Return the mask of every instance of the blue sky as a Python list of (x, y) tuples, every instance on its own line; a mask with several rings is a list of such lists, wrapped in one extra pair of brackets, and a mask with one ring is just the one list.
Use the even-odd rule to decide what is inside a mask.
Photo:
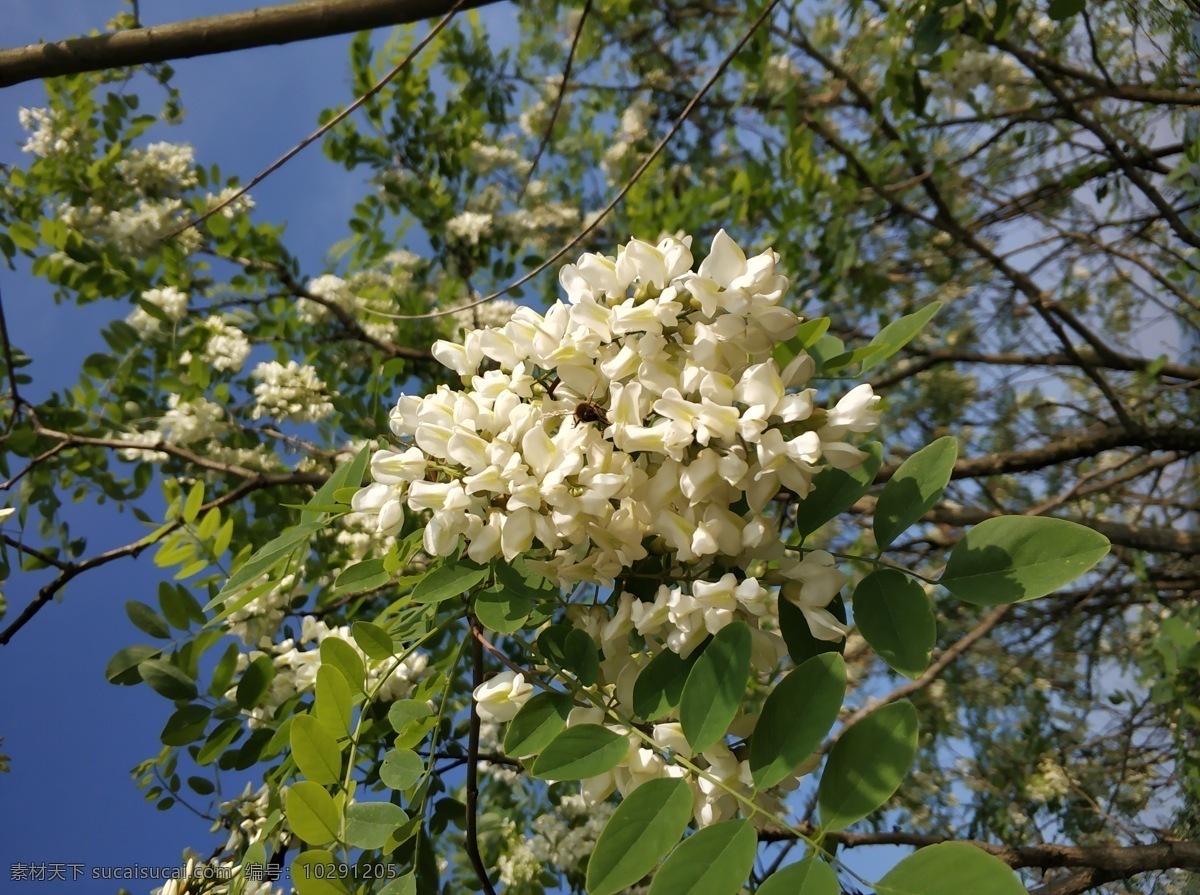
[[(68, 586), (63, 602), (49, 606), (0, 653), (0, 751), (11, 756), (11, 773), (0, 776), (0, 891), (114, 892), (118, 884), (89, 878), (93, 868), (139, 865), (177, 865), (183, 848), (212, 849), (207, 822), (178, 807), (161, 813), (135, 789), (128, 770), (154, 753), (171, 705), (145, 687), (113, 687), (103, 679), (104, 664), (119, 648), (148, 639), (128, 622), (121, 606), (130, 598), (154, 602), (156, 579), (152, 564), (132, 561), (110, 564)], [(347, 65), (349, 36), (176, 62), (175, 67), (187, 114), (181, 126), (156, 130), (153, 138), (194, 144), (198, 161), (248, 179), (313, 129), (320, 110), (350, 99)], [(54, 305), (48, 284), (0, 267), (0, 287), (13, 341), (34, 359), (27, 393), (36, 398), (74, 381), (83, 356), (104, 348), (99, 326), (128, 309), (105, 301), (83, 308)], [(324, 160), (315, 144), (253, 192), (263, 220), (286, 221), (288, 247), (303, 259), (307, 274), (319, 274), (326, 249), (346, 234), (344, 223), (361, 189), (359, 178)], [(4, 0), (0, 46), (9, 47), (97, 30), (123, 7), (114, 0)], [(23, 133), (16, 118), (20, 107), (45, 105), (42, 85), (36, 82), (0, 90), (0, 162), (21, 164)], [(123, 544), (144, 532), (132, 520), (113, 516), (112, 507), (80, 507), (70, 510), (92, 552)], [(142, 23), (152, 24), (251, 8), (254, 0), (141, 0)], [(10, 883), (12, 863), (84, 864), (86, 877), (76, 882)], [(18, 574), (5, 586), (10, 618), (32, 598), (41, 578)], [(515, 15), (511, 7), (497, 6), (486, 12), (491, 23), (502, 28)], [(148, 891), (154, 884), (135, 881), (124, 884), (134, 892)]]

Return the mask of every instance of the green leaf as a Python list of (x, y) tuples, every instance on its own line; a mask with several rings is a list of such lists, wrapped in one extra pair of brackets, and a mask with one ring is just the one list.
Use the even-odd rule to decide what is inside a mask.
[(165, 620), (149, 605), (136, 601), (130, 600), (125, 603), (125, 611), (131, 622), (142, 631), (150, 636), (162, 639), (171, 639), (171, 629)]
[(1086, 0), (1050, 0), (1048, 10), (1048, 14), (1051, 19), (1055, 21), (1063, 21), (1080, 13), (1086, 8)]
[(533, 696), (518, 711), (510, 723), (506, 732), (503, 745), (505, 755), (512, 757), (521, 757), (539, 753), (564, 729), (566, 720), (573, 706), (573, 701), (570, 694), (552, 691), (544, 691)]
[(409, 820), (408, 816), (400, 807), (389, 802), (359, 802), (346, 806), (346, 842), (351, 846), (369, 850), (380, 849), (386, 844), (392, 832)]
[(888, 569), (881, 569), (866, 576), (856, 588), (853, 597), (854, 621), (867, 642), (892, 669), (910, 678), (917, 678), (928, 666), (937, 635), (936, 621), (929, 599), (921, 585), (899, 571)]
[(426, 604), (439, 602), (457, 597), (469, 590), (485, 578), (489, 570), (468, 561), (445, 564), (429, 572), (413, 589), (411, 597), (413, 602)]
[(312, 849), (303, 852), (292, 862), (291, 871), (292, 884), (299, 895), (347, 895), (347, 890), (340, 878), (334, 871), (340, 862), (330, 851), (319, 849)]
[(664, 649), (649, 662), (639, 673), (634, 685), (632, 707), (637, 715), (647, 721), (654, 721), (675, 710), (679, 705), (688, 675), (701, 653), (698, 649), (685, 659), (668, 649)]
[(627, 738), (598, 724), (579, 724), (563, 731), (547, 744), (531, 767), (534, 776), (551, 781), (576, 780), (596, 776), (610, 770), (623, 760), (628, 751), (629, 744)]
[(704, 649), (689, 674), (682, 693), (680, 705), (680, 720), (686, 739), (696, 752), (702, 752), (722, 739), (736, 715), (744, 695), (750, 672), (751, 650), (751, 634), (746, 622), (733, 622), (720, 630)]
[[(376, 446), (368, 442), (351, 461), (336, 468), (330, 476), (309, 502), (310, 508), (334, 503), (333, 494), (342, 487), (356, 487), (361, 484), (372, 452)], [(300, 515), (302, 524), (314, 524), (320, 515), (319, 511), (308, 509)]]
[(563, 642), (563, 651), (566, 668), (574, 673), (581, 683), (588, 687), (596, 683), (600, 670), (599, 653), (591, 637), (582, 630), (572, 629), (566, 636)]
[(369, 658), (379, 661), (390, 659), (395, 655), (396, 651), (391, 637), (385, 629), (375, 624), (364, 621), (359, 621), (352, 624), (351, 633), (356, 643)]
[(875, 891), (880, 895), (960, 895), (965, 892), (974, 895), (1027, 895), (1025, 887), (1021, 884), (1011, 868), (998, 858), (966, 842), (946, 842), (922, 848), (902, 860), (876, 884)]
[(474, 600), (474, 612), (481, 623), (489, 629), (498, 633), (512, 633), (523, 627), (533, 608), (533, 601), (526, 595), (515, 591), (504, 585), (498, 585), (477, 593)]
[(219, 756), (229, 744), (233, 742), (243, 730), (243, 720), (239, 717), (229, 719), (223, 722), (212, 731), (195, 756), (196, 763), (201, 766), (209, 764)]
[(322, 664), (328, 664), (336, 668), (343, 676), (352, 689), (362, 692), (364, 687), (365, 679), (365, 666), (362, 659), (356, 650), (346, 641), (337, 637), (327, 637), (321, 643), (319, 649)]
[(205, 487), (203, 481), (201, 480), (195, 482), (190, 490), (182, 511), (182, 517), (185, 523), (191, 523), (196, 519), (203, 504)]
[(379, 891), (378, 895), (417, 895), (417, 887), (416, 878), (413, 873), (409, 873), (402, 876), (394, 878), (389, 882)]
[(554, 596), (558, 591), (557, 587), (542, 576), (529, 572), (519, 560), (513, 566), (498, 560), (493, 562), (493, 568), (498, 586), (515, 595), (525, 597), (534, 603)]
[(718, 823), (701, 829), (684, 840), (667, 858), (654, 877), (647, 895), (736, 895), (746, 881), (752, 868), (757, 853), (757, 838), (753, 825), (747, 820), (739, 819)]
[(209, 695), (222, 698), (229, 689), (236, 667), (238, 657), (240, 653), (237, 643), (230, 643), (213, 670), (209, 688)]
[(750, 765), (755, 786), (761, 789), (773, 786), (789, 776), (805, 759), (809, 758), (836, 721), (845, 696), (846, 682), (845, 666), (841, 656), (833, 652), (827, 652), (810, 659), (787, 675), (768, 695), (751, 739)]
[(370, 591), (384, 586), (392, 580), (392, 576), (384, 567), (383, 558), (373, 558), (356, 563), (343, 570), (337, 577), (334, 583), (334, 593), (357, 593)]
[(813, 856), (797, 863), (786, 866), (772, 874), (758, 889), (756, 895), (840, 895), (841, 891), (836, 874), (829, 865)]
[(909, 701), (900, 701), (880, 708), (846, 731), (833, 747), (823, 772), (818, 791), (818, 803), (822, 825), (826, 829), (841, 829), (875, 811), (893, 795), (911, 767), (917, 749), (918, 723), (916, 710)]
[(863, 446), (868, 455), (861, 467), (849, 472), (832, 467), (826, 467), (813, 478), (813, 489), (798, 505), (796, 529), (802, 537), (806, 537), (830, 520), (839, 515), (861, 498), (869, 489), (881, 464), (882, 448), (877, 441)]
[(914, 339), (942, 307), (942, 302), (934, 302), (911, 314), (900, 318), (886, 325), (862, 351), (862, 372), (866, 372), (894, 354)]
[(320, 784), (308, 780), (295, 783), (285, 792), (284, 809), (288, 824), (294, 833), (307, 843), (320, 845), (337, 838), (340, 821), (339, 809), (334, 800)]
[(970, 529), (953, 549), (939, 582), (960, 599), (979, 605), (995, 605), (1028, 600), (1043, 596), (1074, 580), (1092, 568), (1109, 552), (1110, 544), (1104, 536), (1084, 526), (1064, 520), (1042, 517), (1004, 516), (986, 520)]
[(271, 658), (265, 655), (260, 655), (249, 664), (238, 684), (236, 692), (236, 700), (239, 706), (245, 709), (251, 709), (258, 705), (269, 689), (274, 677), (275, 671)]
[(293, 757), (300, 772), (311, 781), (321, 784), (337, 784), (341, 779), (342, 759), (341, 750), (335, 738), (318, 719), (308, 714), (300, 714), (295, 717), (291, 726), (289, 738)]
[(691, 789), (686, 780), (677, 778), (661, 778), (646, 782), (631, 792), (618, 806), (598, 838), (586, 869), (586, 888), (589, 895), (612, 895), (640, 881), (679, 840), (692, 818), (693, 800)]
[(435, 711), (425, 703), (412, 700), (399, 700), (392, 704), (388, 713), (388, 718), (393, 730), (399, 733), (410, 723), (432, 716)]
[(163, 729), (159, 739), (167, 746), (184, 746), (201, 738), (212, 712), (204, 706), (192, 704), (182, 707), (172, 714)]
[(353, 709), (353, 701), (350, 688), (343, 674), (333, 666), (323, 665), (318, 668), (315, 687), (314, 714), (330, 733), (340, 737), (348, 734), (351, 728)]
[(302, 544), (307, 542), (311, 536), (325, 527), (326, 522), (313, 522), (292, 527), (257, 551), (235, 571), (219, 593), (204, 607), (206, 612), (222, 604), (228, 597), (270, 571), (290, 556)]
[(957, 456), (957, 443), (953, 437), (946, 436), (917, 451), (905, 460), (885, 486), (876, 505), (874, 516), (874, 533), (878, 547), (882, 550), (889, 546), (895, 538), (930, 510), (939, 499), (950, 479)]
[(179, 668), (166, 660), (151, 658), (141, 662), (138, 667), (139, 673), (144, 681), (156, 692), (169, 699), (177, 700), (181, 699), (186, 700), (194, 699), (197, 695), (197, 689), (194, 681)]
[(138, 671), (139, 664), (146, 659), (161, 655), (161, 648), (145, 645), (135, 645), (120, 650), (110, 659), (105, 668), (105, 678), (110, 683), (118, 685), (129, 685), (138, 683), (142, 680)]
[(381, 781), (392, 790), (405, 790), (416, 784), (423, 774), (425, 769), (424, 761), (418, 754), (411, 750), (405, 749), (394, 749), (386, 753), (379, 772)]

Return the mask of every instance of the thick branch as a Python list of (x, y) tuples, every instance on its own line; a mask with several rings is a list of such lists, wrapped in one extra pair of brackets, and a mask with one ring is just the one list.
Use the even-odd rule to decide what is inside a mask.
[[(305, 0), (291, 3), (149, 27), (0, 50), (0, 88), (40, 78), (173, 60), (298, 41), (413, 22), (444, 15), (453, 4), (450, 0)], [(497, 0), (467, 0), (463, 8), (479, 7)]]
[[(1156, 427), (1133, 432), (1124, 429), (1110, 428), (1088, 431), (1075, 436), (1062, 437), (1053, 443), (1039, 448), (1001, 452), (975, 458), (965, 458), (956, 462), (952, 475), (954, 479), (986, 476), (1037, 470), (1072, 460), (1095, 456), (1107, 450), (1126, 447), (1138, 447), (1150, 450), (1170, 450), (1188, 453), (1200, 452), (1200, 430), (1169, 427)], [(877, 481), (886, 482), (896, 471), (898, 464), (890, 464), (880, 469)]]
[[(1028, 367), (1033, 366), (1076, 366), (1076, 361), (1064, 352), (1050, 352), (1037, 354), (1016, 352), (989, 352), (945, 349), (925, 350), (915, 347), (910, 352), (916, 356), (900, 364), (895, 371), (871, 381), (873, 388), (878, 389), (892, 385), (917, 373), (943, 363), (975, 363), (987, 365)], [(1088, 365), (1110, 369), (1132, 371), (1144, 371), (1149, 369), (1156, 361), (1113, 351), (1103, 358), (1093, 351), (1078, 350), (1077, 353)], [(1167, 362), (1157, 369), (1157, 376), (1193, 382), (1200, 381), (1200, 367)]]
[[(1169, 841), (1146, 845), (1118, 845), (1076, 846), (1053, 844), (1039, 844), (1013, 847), (993, 844), (975, 840), (957, 840), (949, 836), (895, 832), (873, 832), (857, 833), (842, 831), (825, 832), (825, 840), (848, 848), (865, 846), (892, 845), (922, 847), (949, 841), (965, 841), (999, 858), (1014, 869), (1029, 868), (1082, 868), (1092, 872), (1111, 874), (1108, 879), (1122, 878), (1143, 872), (1176, 868), (1200, 869), (1200, 841)], [(782, 841), (794, 838), (795, 834), (789, 831), (771, 829), (762, 831), (759, 838), (764, 841)], [(815, 827), (801, 824), (799, 830), (807, 835), (819, 832)]]

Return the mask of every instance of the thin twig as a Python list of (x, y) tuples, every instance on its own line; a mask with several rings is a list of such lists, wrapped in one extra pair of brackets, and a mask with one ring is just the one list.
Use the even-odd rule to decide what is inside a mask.
[(181, 227), (165, 235), (162, 240), (171, 239), (203, 222), (244, 195), (251, 189), (284, 165), (309, 145), (339, 124), (381, 90), (405, 68), (440, 32), (454, 17), (467, 0), (457, 0), (448, 12), (404, 58), (404, 59), (368, 90), (341, 112), (296, 145), (277, 160), (228, 197)]
[(535, 169), (543, 153), (550, 141), (561, 110), (571, 73), (577, 48), (583, 31), (584, 25), (591, 8), (592, 0), (586, 0), (581, 12), (573, 38), (549, 121), (517, 196), (518, 202), (522, 199), (528, 187)]
[(395, 320), (417, 320), (437, 318), (477, 307), (527, 283), (557, 262), (596, 229), (607, 216), (624, 198), (671, 140), (714, 84), (724, 73), (740, 51), (762, 24), (768, 19), (780, 0), (771, 0), (728, 54), (724, 57), (705, 82), (689, 101), (667, 131), (610, 202), (595, 215), (590, 223), (551, 256), (526, 274), (495, 292), (471, 303), (444, 310), (414, 315), (399, 315), (364, 309), (369, 314)]

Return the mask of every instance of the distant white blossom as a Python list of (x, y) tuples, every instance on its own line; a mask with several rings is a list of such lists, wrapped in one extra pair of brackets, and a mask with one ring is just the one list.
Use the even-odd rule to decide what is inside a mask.
[(447, 233), (471, 245), (475, 245), (492, 230), (493, 218), (491, 214), (466, 211), (449, 220), (447, 224)]
[[(187, 313), (188, 296), (176, 287), (168, 286), (149, 290), (142, 293), (140, 297), (142, 301), (154, 306), (172, 323), (178, 323)], [(138, 305), (126, 319), (127, 323), (136, 329), (143, 338), (158, 334), (164, 326), (164, 322)]]
[(320, 380), (312, 366), (298, 364), (294, 359), (285, 365), (275, 361), (259, 363), (253, 372), (253, 377), (259, 381), (254, 390), (256, 404), (252, 412), (253, 419), (268, 416), (280, 421), (313, 422), (322, 419), (333, 412), (333, 406), (328, 397), (325, 384)]
[(159, 195), (167, 193), (178, 193), (195, 186), (199, 180), (194, 165), (194, 150), (190, 145), (156, 142), (143, 149), (131, 148), (117, 164), (117, 169), (130, 187), (144, 195)]

